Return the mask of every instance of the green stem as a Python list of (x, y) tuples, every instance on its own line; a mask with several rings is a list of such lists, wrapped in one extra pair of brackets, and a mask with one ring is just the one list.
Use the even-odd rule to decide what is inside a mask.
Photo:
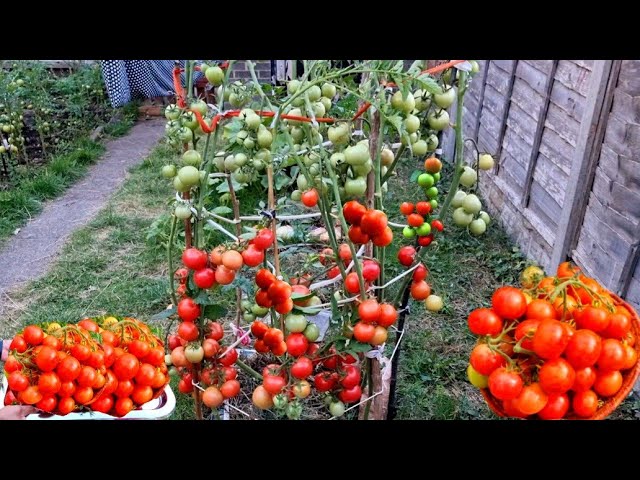
[[(373, 362), (371, 358), (367, 358), (367, 361), (365, 365), (366, 371), (366, 375), (368, 386), (368, 395), (370, 398), (373, 394), (373, 387), (372, 364)], [(363, 414), (364, 420), (368, 420), (370, 410), (372, 402), (371, 398), (370, 400), (366, 402)]]
[(386, 183), (388, 179), (389, 179), (396, 167), (401, 155), (403, 154), (406, 149), (406, 145), (401, 145), (396, 154), (392, 163), (388, 168), (387, 172), (386, 173), (382, 178), (381, 182), (382, 184)]
[(463, 125), (463, 102), (466, 91), (466, 87), (467, 73), (464, 71), (460, 71), (458, 86), (456, 113), (455, 136), (455, 160), (454, 173), (448, 194), (437, 217), (441, 220), (445, 219), (452, 200), (458, 188), (461, 175), (463, 170), (464, 154)]
[(193, 95), (193, 88), (192, 84), (193, 76), (193, 65), (194, 65), (192, 60), (185, 60), (186, 78), (187, 100), (191, 100)]
[(170, 292), (171, 297), (173, 305), (177, 308), (177, 299), (175, 294), (174, 281), (173, 254), (173, 245), (175, 238), (177, 228), (177, 224), (178, 220), (176, 216), (172, 214), (172, 220), (170, 234), (167, 247), (167, 253), (169, 269), (168, 274), (169, 274)]
[(245, 63), (251, 75), (253, 81), (257, 90), (263, 101), (266, 101), (271, 110), (273, 110), (273, 107), (270, 101), (260, 86), (257, 76), (255, 72), (254, 64), (250, 60), (246, 60)]
[(326, 163), (327, 170), (331, 179), (331, 182), (337, 207), (338, 216), (342, 227), (343, 237), (347, 240), (346, 242), (349, 247), (351, 252), (355, 270), (357, 274), (359, 282), (361, 297), (364, 301), (366, 297), (366, 293), (364, 285), (364, 280), (359, 262), (356, 255), (357, 253), (354, 244), (347, 238), (348, 226), (343, 214), (342, 207), (341, 209), (342, 203), (340, 196), (337, 178), (330, 161)]
[(237, 359), (235, 363), (239, 368), (259, 381), (262, 382), (263, 378), (260, 374), (253, 369), (241, 360)]

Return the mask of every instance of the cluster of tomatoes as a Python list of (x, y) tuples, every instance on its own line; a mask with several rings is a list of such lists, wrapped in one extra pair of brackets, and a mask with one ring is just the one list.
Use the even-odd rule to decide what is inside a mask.
[(237, 378), (238, 373), (234, 365), (238, 358), (238, 353), (235, 348), (223, 347), (219, 343), (224, 337), (223, 327), (217, 322), (207, 322), (204, 338), (201, 342), (197, 337), (191, 340), (185, 340), (181, 335), (170, 335), (168, 341), (170, 352), (165, 361), (176, 368), (181, 377), (178, 386), (180, 392), (186, 394), (192, 393), (194, 389), (193, 367), (196, 365), (200, 366), (200, 380), (206, 387), (202, 394), (202, 402), (210, 408), (218, 408), (225, 399), (235, 397), (240, 391), (241, 386)]
[(482, 337), (471, 353), (468, 375), (472, 383), (500, 402), (505, 415), (524, 418), (535, 414), (540, 419), (581, 418), (593, 417), (602, 405), (621, 390), (625, 375), (632, 375), (636, 368), (638, 358), (633, 330), (634, 316), (624, 305), (617, 305), (608, 292), (594, 280), (581, 274), (578, 268), (566, 262), (559, 266), (556, 277), (544, 277), (540, 269), (538, 278), (531, 275), (532, 268), (523, 277), (524, 290), (508, 286), (497, 288), (492, 297), (492, 307), (475, 309), (468, 318), (468, 325), (472, 333)]
[(289, 313), (293, 308), (294, 304), (291, 297), (293, 292), (291, 285), (283, 280), (276, 279), (276, 276), (267, 269), (262, 269), (257, 272), (255, 279), (256, 283), (259, 288), (255, 295), (255, 301), (258, 306), (265, 308), (269, 308), (273, 307), (275, 311), (283, 315)]
[[(365, 286), (379, 278), (381, 271), (379, 263), (375, 260), (365, 259), (361, 265), (361, 270), (363, 278), (365, 282)], [(357, 294), (359, 291), (359, 279), (357, 273), (352, 271), (348, 273), (345, 279), (345, 289), (352, 294)], [(338, 253), (338, 257), (346, 267), (353, 259), (351, 250), (348, 244), (344, 243), (339, 246)], [(319, 255), (319, 261), (324, 265), (330, 265), (336, 257), (332, 248), (324, 248)], [(328, 278), (334, 278), (341, 274), (337, 265), (335, 265), (327, 271)]]
[(314, 364), (320, 363), (324, 369), (316, 374), (313, 379), (315, 388), (319, 392), (326, 392), (332, 394), (327, 397), (327, 401), (330, 411), (333, 416), (341, 416), (344, 412), (346, 404), (359, 402), (362, 396), (361, 381), (361, 372), (360, 367), (356, 365), (357, 359), (349, 353), (341, 355), (337, 353), (335, 348), (332, 346), (329, 351), (329, 355), (322, 360), (318, 359), (314, 360)]
[(371, 241), (375, 246), (382, 247), (388, 246), (393, 241), (393, 234), (391, 229), (388, 225), (387, 215), (383, 211), (374, 209), (368, 209), (356, 200), (352, 200), (345, 203), (343, 207), (343, 214), (346, 221), (350, 226), (348, 233), (349, 239), (355, 244), (365, 244)]
[(10, 345), (10, 353), (5, 364), (5, 371), (9, 388), (4, 401), (5, 405), (16, 403), (32, 405), (45, 412), (66, 415), (83, 407), (92, 410), (120, 417), (160, 395), (169, 380), (162, 342), (145, 324), (131, 318), (125, 318), (119, 321), (113, 317), (107, 317), (98, 321), (83, 319), (76, 325), (49, 324), (44, 331), (39, 325), (30, 325), (14, 337)]
[(358, 313), (359, 321), (353, 325), (353, 337), (359, 342), (364, 343), (368, 343), (373, 346), (378, 346), (386, 342), (388, 335), (387, 328), (395, 323), (398, 317), (398, 313), (396, 309), (392, 304), (386, 303), (381, 304), (374, 298), (368, 298), (358, 304)]
[[(423, 264), (419, 264), (412, 273), (412, 281), (410, 289), (410, 294), (414, 300), (425, 300), (431, 295), (431, 288), (425, 280), (428, 274), (428, 269)], [(414, 262), (417, 251), (413, 246), (404, 246), (399, 249), (397, 257), (400, 264), (407, 267), (411, 266)]]

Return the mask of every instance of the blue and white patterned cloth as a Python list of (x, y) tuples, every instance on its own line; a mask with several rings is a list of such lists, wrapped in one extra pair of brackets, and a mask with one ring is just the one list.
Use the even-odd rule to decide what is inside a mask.
[[(169, 96), (175, 93), (173, 85), (173, 70), (176, 60), (102, 60), (100, 62), (108, 96), (114, 108), (120, 107), (137, 98), (148, 98), (164, 96)], [(194, 83), (202, 76), (202, 72), (194, 72), (193, 79)], [(186, 80), (183, 72), (182, 77), (183, 86)], [(179, 63), (184, 69), (184, 59)]]

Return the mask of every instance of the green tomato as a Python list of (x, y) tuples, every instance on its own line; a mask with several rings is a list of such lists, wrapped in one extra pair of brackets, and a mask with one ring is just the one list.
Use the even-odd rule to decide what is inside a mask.
[(170, 179), (176, 176), (177, 171), (175, 166), (171, 164), (172, 165), (166, 165), (162, 167), (161, 172), (162, 176), (167, 179)]
[(403, 112), (408, 113), (414, 110), (416, 105), (415, 99), (412, 93), (410, 91), (407, 95), (407, 98), (403, 98), (402, 92), (399, 89), (392, 97), (391, 101), (392, 107)]
[(188, 128), (193, 131), (200, 125), (194, 113), (190, 111), (184, 111), (180, 117), (180, 121), (183, 126)]
[(420, 187), (427, 188), (431, 188), (434, 184), (435, 183), (434, 179), (432, 175), (428, 173), (424, 173), (419, 175), (418, 179), (418, 183)]
[(421, 112), (427, 110), (431, 104), (431, 95), (429, 92), (419, 89), (413, 93), (415, 101), (415, 107), (417, 111)]
[(408, 114), (403, 123), (408, 133), (413, 133), (418, 131), (420, 127), (420, 121), (418, 117), (414, 115), (410, 114)]
[(190, 207), (184, 204), (180, 204), (175, 207), (174, 212), (175, 215), (178, 219), (183, 220), (190, 218), (192, 213)]
[(425, 222), (416, 229), (416, 231), (417, 235), (422, 236), (426, 236), (430, 234), (431, 232), (431, 228), (430, 224)]
[(449, 125), (450, 120), (449, 115), (444, 109), (440, 111), (432, 111), (428, 114), (427, 119), (430, 128), (437, 131), (441, 131), (446, 129)]
[(436, 199), (433, 199), (428, 202), (431, 204), (432, 210), (433, 212), (438, 207), (438, 203)]
[(470, 363), (467, 369), (467, 375), (469, 380), (471, 384), (477, 388), (484, 389), (488, 387), (488, 383), (489, 381), (488, 377), (481, 374), (474, 369)]
[(408, 239), (414, 238), (416, 234), (416, 230), (413, 227), (407, 226), (403, 228), (403, 236)]
[(296, 314), (288, 314), (285, 319), (285, 326), (288, 331), (292, 333), (296, 333), (303, 332), (307, 326), (308, 322), (304, 315)]
[(441, 177), (441, 172), (437, 172), (433, 174), (434, 180), (436, 183), (440, 181)]
[(282, 393), (280, 393), (274, 396), (273, 397), (273, 403), (275, 408), (281, 410), (279, 409), (284, 409), (287, 405), (288, 404), (288, 400), (286, 395)]
[(437, 197), (438, 195), (438, 191), (437, 187), (433, 187), (433, 186), (427, 189), (426, 189), (425, 193), (429, 199), (433, 199)]
[(308, 97), (311, 102), (315, 102), (319, 100), (321, 98), (322, 94), (321, 88), (316, 85), (312, 85), (306, 92), (308, 95)]
[(361, 165), (352, 166), (351, 168), (356, 175), (364, 177), (369, 174), (369, 173), (373, 168), (373, 164), (371, 160), (366, 160), (368, 161)]
[(454, 209), (453, 216), (453, 220), (456, 225), (460, 227), (467, 227), (473, 220), (473, 215), (468, 213), (461, 207)]
[(425, 301), (425, 305), (426, 309), (430, 311), (437, 312), (441, 310), (444, 306), (442, 298), (440, 296), (431, 294), (433, 295), (429, 295)]
[(441, 108), (449, 108), (453, 103), (456, 97), (456, 93), (454, 88), (447, 85), (445, 85), (443, 89), (444, 90), (442, 94), (434, 94), (433, 99), (434, 103)]
[(470, 62), (472, 67), (471, 72), (472, 75), (478, 73), (479, 71), (479, 66), (478, 62), (474, 60), (472, 60), (468, 61)]
[(297, 189), (291, 193), (291, 200), (298, 202), (301, 201), (302, 191)]
[(234, 155), (234, 159), (237, 165), (240, 167), (244, 166), (248, 161), (248, 157), (243, 153), (241, 152)]
[(226, 171), (232, 172), (236, 171), (240, 167), (237, 163), (234, 155), (229, 155), (225, 158), (224, 163), (224, 167)]
[(364, 177), (358, 177), (351, 179), (347, 179), (344, 186), (347, 196), (352, 197), (358, 197), (363, 196), (366, 191), (366, 181)]
[(486, 232), (487, 224), (480, 218), (474, 220), (470, 223), (469, 228), (470, 232), (475, 236), (479, 236)]
[(491, 170), (494, 166), (495, 163), (493, 158), (490, 154), (486, 153), (479, 155), (478, 165), (479, 169), (487, 171), (487, 170)]
[(245, 322), (249, 323), (254, 321), (256, 317), (252, 314), (248, 312), (246, 312), (243, 314), (243, 318)]
[(349, 130), (348, 126), (344, 124), (339, 125), (334, 127), (329, 127), (328, 132), (328, 139), (335, 145), (344, 145), (348, 143), (350, 138), (349, 134)]
[(483, 220), (488, 227), (489, 223), (490, 225), (491, 219), (487, 212), (483, 211), (480, 211), (479, 214), (479, 218)]
[(183, 166), (178, 172), (178, 177), (181, 183), (186, 186), (189, 187), (197, 185), (200, 181), (200, 173), (198, 169), (192, 166)]
[(331, 164), (334, 169), (339, 167), (345, 163), (345, 157), (343, 153), (339, 152), (335, 153), (333, 153), (330, 158), (330, 160)]
[(247, 150), (252, 150), (255, 146), (255, 141), (251, 138), (249, 137), (244, 140), (243, 145)]
[(482, 205), (480, 199), (474, 194), (466, 195), (462, 202), (462, 206), (467, 213), (476, 214), (480, 212)]
[(299, 401), (295, 401), (290, 403), (289, 403), (286, 408), (286, 415), (288, 419), (293, 420), (298, 420), (300, 417), (302, 413), (302, 405)]
[(205, 76), (210, 83), (215, 86), (219, 86), (223, 83), (224, 79), (224, 71), (220, 67), (216, 66), (212, 66), (207, 68), (205, 72)]
[(202, 158), (199, 152), (195, 150), (191, 149), (183, 153), (182, 160), (185, 165), (197, 167), (202, 163)]
[(255, 113), (248, 113), (245, 118), (245, 122), (248, 128), (252, 130), (257, 130), (261, 124), (261, 120), (260, 116)]
[(298, 175), (296, 179), (296, 183), (299, 190), (304, 191), (306, 191), (309, 187), (308, 181), (306, 177), (303, 175)]
[(331, 415), (334, 417), (340, 417), (344, 415), (345, 411), (345, 406), (343, 402), (339, 401), (332, 401), (329, 406), (329, 410)]
[(269, 312), (269, 308), (262, 307), (256, 304), (255, 304), (251, 306), (251, 313), (255, 315), (257, 317), (263, 317)]
[(268, 149), (261, 149), (256, 153), (255, 158), (262, 161), (266, 163), (271, 163), (272, 158), (271, 153)]
[(326, 113), (326, 110), (324, 105), (321, 101), (317, 101), (312, 104), (312, 109), (315, 117), (320, 118), (324, 117)]
[(250, 310), (252, 305), (253, 305), (252, 302), (245, 298), (241, 302), (241, 306), (243, 310), (248, 311)]
[(414, 155), (419, 156), (423, 156), (427, 153), (428, 149), (428, 146), (426, 141), (423, 140), (419, 140), (413, 144), (412, 145), (412, 151)]
[(429, 152), (432, 152), (436, 150), (439, 144), (438, 136), (434, 134), (430, 134), (427, 138), (427, 148)]
[(324, 107), (327, 112), (331, 109), (332, 105), (332, 103), (331, 99), (328, 98), (323, 96), (320, 100)]
[(190, 109), (194, 110), (198, 112), (202, 115), (206, 114), (208, 110), (208, 105), (202, 100), (198, 100), (196, 101), (191, 103), (190, 108)]
[(320, 305), (323, 303), (321, 299), (317, 296), (312, 296), (308, 301), (308, 307), (312, 307)]
[(193, 131), (187, 127), (183, 126), (184, 127), (180, 127), (177, 131), (177, 135), (179, 139), (182, 143), (188, 143), (192, 141), (193, 139)]
[(465, 166), (460, 178), (460, 184), (468, 188), (474, 186), (477, 181), (477, 172), (472, 168), (468, 166)]
[(172, 105), (167, 106), (164, 113), (165, 117), (169, 120), (176, 120), (180, 117), (181, 111), (179, 107), (175, 104), (170, 104)]
[(189, 191), (190, 187), (183, 184), (180, 179), (179, 176), (175, 176), (173, 180), (173, 184), (175, 189), (179, 192), (185, 192)]
[(301, 82), (295, 79), (290, 81), (287, 84), (287, 93), (292, 94), (296, 93), (299, 88), (301, 84)]
[[(308, 323), (308, 324), (303, 332), (304, 336), (306, 337), (309, 342), (314, 342), (318, 339), (320, 335), (320, 331), (318, 326), (316, 324), (312, 323)], [(317, 298), (319, 297), (315, 297), (313, 298)]]
[(354, 146), (347, 147), (344, 152), (345, 158), (346, 163), (353, 166), (357, 165), (361, 165), (365, 163), (370, 158), (369, 153), (368, 147), (360, 143)]
[(337, 91), (336, 86), (329, 83), (324, 83), (321, 88), (321, 92), (323, 97), (325, 97), (329, 99), (331, 99), (336, 96)]
[(451, 202), (451, 206), (454, 208), (462, 207), (463, 202), (467, 195), (464, 191), (460, 190), (457, 190)]
[(234, 172), (232, 176), (235, 180), (237, 182), (240, 184), (246, 184), (250, 181), (250, 176), (246, 173), (239, 169)]
[(258, 144), (261, 148), (266, 148), (270, 147), (273, 141), (273, 136), (269, 130), (268, 131), (266, 127), (262, 126), (259, 128), (257, 136)]

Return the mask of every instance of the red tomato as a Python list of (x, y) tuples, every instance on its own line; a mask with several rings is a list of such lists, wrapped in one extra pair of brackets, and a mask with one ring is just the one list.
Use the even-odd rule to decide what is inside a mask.
[(550, 395), (555, 393), (555, 395), (562, 394), (570, 390), (574, 383), (576, 374), (571, 364), (562, 358), (555, 359), (546, 361), (540, 369), (538, 373), (539, 383), (544, 392)]
[(299, 357), (305, 353), (308, 347), (308, 341), (306, 337), (301, 333), (291, 333), (286, 337), (287, 352), (291, 355), (295, 357)]
[(564, 393), (560, 394), (555, 394), (549, 395), (547, 403), (543, 409), (538, 412), (539, 419), (547, 420), (555, 420), (563, 418), (569, 410), (570, 404), (569, 397)]
[(421, 201), (416, 203), (416, 210), (418, 214), (425, 216), (429, 214), (432, 210), (432, 207), (430, 203), (425, 201)]
[(133, 355), (129, 353), (125, 353), (116, 359), (112, 366), (112, 370), (119, 382), (120, 381), (125, 380), (129, 380), (133, 379), (136, 375), (138, 371), (140, 364), (138, 358)]
[(403, 202), (400, 206), (400, 210), (402, 214), (406, 216), (412, 214), (414, 211), (414, 204), (410, 202)]
[(605, 310), (588, 305), (583, 309), (579, 315), (574, 315), (577, 327), (581, 329), (588, 329), (597, 333), (605, 331), (609, 325), (610, 317)]
[(385, 213), (379, 210), (369, 210), (361, 217), (360, 227), (362, 232), (373, 237), (384, 233), (388, 223), (387, 217)]
[(586, 390), (575, 393), (572, 402), (572, 407), (575, 414), (581, 417), (585, 418), (593, 416), (596, 412), (598, 408), (598, 397), (594, 391), (590, 390)]
[(428, 269), (421, 262), (416, 268), (413, 273), (412, 278), (413, 281), (418, 281), (425, 280), (428, 274)]
[(622, 343), (618, 340), (609, 338), (602, 341), (602, 346), (600, 355), (597, 361), (598, 368), (602, 370), (619, 370), (624, 367), (626, 359), (626, 353)]
[(317, 374), (314, 378), (314, 383), (315, 387), (318, 392), (325, 392), (329, 391), (333, 389), (337, 383), (337, 377), (335, 373), (326, 372), (322, 372)]
[(416, 253), (415, 247), (409, 246), (404, 246), (399, 249), (397, 257), (399, 262), (403, 265), (408, 267), (413, 263)]
[(386, 328), (394, 324), (398, 317), (398, 313), (395, 307), (390, 304), (384, 303), (380, 305), (379, 316), (376, 322), (378, 325)]
[(372, 324), (361, 321), (355, 324), (353, 330), (353, 335), (356, 340), (363, 343), (367, 343), (371, 341), (375, 334), (375, 329), (376, 327)]
[(546, 405), (548, 401), (548, 396), (542, 389), (538, 383), (533, 383), (524, 387), (517, 398), (514, 401), (516, 408), (525, 415), (531, 415), (540, 412)]
[(193, 322), (199, 317), (201, 313), (199, 305), (196, 304), (193, 299), (186, 297), (178, 302), (177, 312), (181, 319), (186, 322)]
[(358, 293), (360, 291), (359, 284), (359, 280), (358, 276), (356, 272), (350, 272), (346, 277), (344, 282), (345, 288), (349, 293), (354, 294)]
[(468, 325), (471, 332), (477, 335), (497, 335), (502, 331), (503, 325), (502, 319), (492, 310), (488, 308), (478, 308), (471, 312), (468, 318)]
[(314, 189), (311, 189), (304, 192), (301, 197), (301, 200), (304, 205), (311, 208), (317, 205), (319, 198), (318, 192)]
[(238, 351), (234, 348), (226, 348), (223, 355), (219, 358), (219, 363), (224, 366), (228, 367), (234, 364), (238, 358)]
[(411, 295), (414, 300), (425, 300), (431, 293), (431, 289), (426, 281), (423, 280), (418, 282), (414, 281), (412, 282), (410, 290)]
[(363, 264), (362, 270), (362, 274), (365, 281), (374, 281), (379, 277), (380, 273), (380, 268), (379, 264), (375, 261), (369, 260), (365, 260)]
[(533, 337), (533, 351), (540, 357), (544, 359), (551, 359), (558, 358), (564, 351), (570, 339), (569, 338), (566, 330), (559, 320), (546, 319), (541, 321)]
[(351, 200), (343, 205), (343, 214), (346, 221), (350, 224), (355, 225), (359, 225), (361, 221), (362, 217), (367, 211), (366, 207), (355, 200)]
[(348, 389), (346, 388), (342, 390), (338, 394), (338, 396), (341, 401), (345, 403), (354, 403), (360, 401), (361, 397), (362, 397), (362, 393), (360, 385), (356, 385), (353, 387)]
[(352, 388), (360, 384), (361, 378), (361, 373), (359, 368), (352, 365), (346, 365), (344, 368), (344, 377), (340, 380), (340, 384), (346, 389)]
[(271, 228), (262, 228), (253, 240), (253, 244), (257, 249), (261, 250), (265, 250), (271, 246), (274, 242), (275, 236)]
[(280, 280), (276, 280), (268, 289), (268, 295), (271, 301), (275, 304), (283, 302), (290, 298), (292, 292), (292, 288), (287, 282)]
[(622, 388), (623, 378), (620, 372), (616, 370), (612, 371), (607, 371), (597, 370), (596, 375), (596, 379), (593, 386), (594, 391), (599, 395), (603, 397), (609, 397), (614, 395)]
[(203, 289), (207, 289), (212, 288), (215, 284), (215, 271), (210, 268), (203, 268), (203, 269), (196, 271), (193, 276), (193, 280), (195, 285), (199, 288)]
[(221, 386), (220, 391), (225, 398), (231, 398), (236, 396), (239, 394), (241, 387), (238, 381), (234, 379), (226, 380)]
[(11, 351), (15, 350), (19, 353), (23, 353), (27, 350), (28, 346), (27, 343), (22, 335), (16, 335), (11, 342), (9, 348)]
[(362, 322), (369, 323), (373, 323), (378, 321), (380, 316), (380, 306), (378, 302), (375, 298), (372, 298), (362, 301), (358, 307), (358, 316)]
[(531, 301), (527, 306), (526, 311), (526, 318), (531, 319), (540, 319), (540, 320), (548, 318), (553, 319), (558, 319), (557, 313), (555, 309), (551, 303), (546, 300), (536, 299)]
[(276, 280), (275, 276), (272, 272), (267, 269), (262, 268), (257, 272), (255, 277), (255, 281), (258, 287), (265, 290), (269, 288)]
[(251, 243), (242, 253), (242, 258), (244, 263), (249, 267), (254, 267), (259, 265), (263, 263), (265, 257), (264, 250), (261, 250)]
[(510, 400), (516, 398), (520, 393), (523, 387), (523, 381), (520, 375), (514, 372), (510, 371), (503, 367), (501, 367), (496, 369), (489, 375), (488, 384), (491, 394), (495, 397), (501, 400)]
[(482, 375), (488, 376), (496, 369), (504, 365), (506, 362), (505, 358), (497, 352), (492, 351), (486, 343), (482, 343), (475, 346), (470, 355), (470, 363), (475, 370)]
[(350, 225), (348, 232), (348, 236), (351, 241), (355, 244), (366, 244), (370, 239), (370, 235), (363, 233), (360, 227), (356, 225)]
[(286, 385), (287, 381), (280, 376), (267, 375), (263, 377), (263, 386), (267, 392), (271, 394), (271, 395), (275, 395), (281, 392)]
[(305, 379), (312, 374), (313, 370), (313, 363), (308, 357), (300, 356), (294, 363), (291, 368), (291, 375), (298, 379)]
[(512, 320), (519, 318), (526, 313), (527, 305), (526, 298), (521, 290), (517, 288), (508, 286), (497, 288), (492, 297), (492, 307), (496, 314), (505, 319)]
[(44, 338), (44, 334), (43, 330), (39, 327), (34, 325), (28, 325), (24, 330), (22, 335), (24, 339), (28, 344), (32, 346), (36, 346), (41, 344)]
[(48, 372), (53, 371), (56, 367), (58, 363), (58, 358), (57, 351), (53, 348), (49, 346), (43, 346), (40, 350), (35, 357), (35, 362), (39, 369), (43, 372)]
[(564, 352), (564, 355), (572, 366), (577, 369), (580, 369), (594, 365), (600, 356), (602, 345), (600, 336), (590, 330), (584, 329), (576, 331), (570, 340)]
[(583, 391), (591, 389), (595, 381), (596, 377), (596, 371), (592, 366), (587, 367), (575, 370), (575, 378), (574, 383), (571, 389), (576, 392)]
[(184, 321), (179, 324), (177, 332), (180, 338), (181, 338), (188, 342), (196, 340), (199, 336), (199, 330), (196, 324), (192, 322)]
[(184, 251), (182, 257), (183, 264), (188, 268), (195, 270), (199, 270), (205, 268), (207, 264), (208, 258), (207, 253), (196, 248), (189, 248)]

